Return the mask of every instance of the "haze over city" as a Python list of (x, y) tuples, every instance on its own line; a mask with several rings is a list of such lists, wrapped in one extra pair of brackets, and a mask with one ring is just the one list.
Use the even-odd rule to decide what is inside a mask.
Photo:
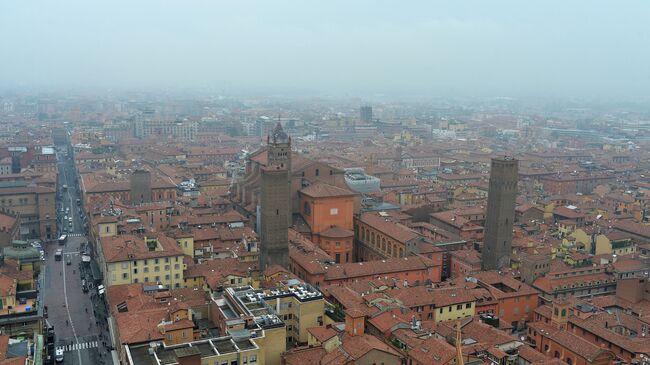
[(650, 365), (650, 1), (557, 1), (129, 1), (0, 1), (0, 288), (0, 365)]
[(277, 1), (207, 2), (114, 1), (101, 3), (78, 1), (47, 2), (36, 1), (5, 1), (0, 6), (0, 32), (4, 35), (0, 65), (0, 88), (112, 90), (202, 90), (277, 94), (361, 96), (375, 94), (395, 96), (508, 96), (644, 98), (649, 95), (650, 65), (650, 3), (643, 1), (627, 1), (616, 4), (604, 1), (545, 1), (531, 2), (509, 1), (408, 2), (388, 1), (337, 1), (315, 2)]

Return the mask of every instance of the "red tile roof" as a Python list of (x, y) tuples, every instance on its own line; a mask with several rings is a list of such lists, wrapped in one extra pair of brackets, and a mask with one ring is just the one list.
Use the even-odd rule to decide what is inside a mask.
[(318, 181), (300, 190), (300, 193), (314, 198), (337, 197), (354, 196), (358, 194), (350, 190), (331, 185)]

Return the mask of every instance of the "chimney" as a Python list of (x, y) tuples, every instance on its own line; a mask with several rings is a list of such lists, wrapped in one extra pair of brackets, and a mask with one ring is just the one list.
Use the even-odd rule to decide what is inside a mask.
[(353, 308), (351, 309), (345, 310), (345, 329), (348, 335), (352, 336), (363, 335), (365, 330), (365, 316), (363, 312), (358, 309)]

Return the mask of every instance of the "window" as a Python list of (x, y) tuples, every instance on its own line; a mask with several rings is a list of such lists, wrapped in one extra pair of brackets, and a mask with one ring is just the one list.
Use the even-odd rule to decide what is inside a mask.
[(138, 265), (138, 261), (133, 261), (133, 266), (137, 266)]
[(169, 263), (169, 257), (165, 257), (165, 263)]
[(165, 265), (164, 268), (165, 271), (169, 271), (170, 269), (170, 265)]
[(137, 274), (138, 273), (138, 269), (136, 268), (134, 268), (133, 271), (134, 274)]
[(149, 282), (149, 277), (144, 277), (144, 282)]
[(338, 213), (338, 208), (331, 208), (330, 211), (330, 215), (337, 215)]
[(336, 263), (340, 263), (340, 255), (341, 254), (337, 253), (335, 255), (335, 261)]
[(250, 355), (250, 361), (251, 363), (256, 362), (257, 358), (257, 356), (255, 355)]
[(122, 275), (122, 279), (128, 279), (129, 274), (127, 273), (123, 273)]
[(469, 307), (470, 309), (472, 304), (470, 303), (466, 303), (465, 308), (469, 309)]
[(462, 310), (462, 305), (457, 305), (456, 309), (458, 310)]
[(181, 333), (181, 337), (184, 338), (188, 337), (187, 336), (187, 330), (183, 330)]
[(544, 351), (547, 352), (549, 351), (549, 346), (547, 343), (544, 347)]
[(311, 213), (311, 208), (309, 203), (308, 202), (304, 202), (303, 207), (303, 213), (306, 215), (310, 215)]
[(179, 268), (179, 264), (175, 264), (174, 267), (175, 270), (178, 270)]
[(319, 169), (315, 169), (315, 176), (319, 176)]
[(240, 285), (241, 284), (243, 280), (242, 278), (238, 278), (237, 281)]
[(159, 272), (160, 270), (159, 266), (155, 266), (154, 269), (155, 272)]
[(149, 268), (148, 267), (144, 267), (144, 272), (147, 273), (149, 272)]
[(124, 269), (128, 269), (129, 264), (127, 263), (129, 262), (122, 262), (121, 266), (123, 270)]
[(155, 264), (159, 264), (159, 260), (157, 257), (155, 260)]
[(166, 276), (165, 274), (165, 279), (168, 280), (170, 279), (170, 275), (168, 273)]
[(560, 358), (560, 353), (557, 351), (554, 352), (554, 357), (556, 358)]
[(180, 278), (180, 274), (177, 273), (174, 275), (175, 279), (179, 279)]
[(155, 279), (156, 282), (160, 282), (160, 276), (156, 276)]

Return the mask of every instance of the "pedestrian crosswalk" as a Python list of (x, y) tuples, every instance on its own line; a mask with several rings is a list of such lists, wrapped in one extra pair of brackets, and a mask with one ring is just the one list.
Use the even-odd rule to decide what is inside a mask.
[(86, 349), (90, 349), (98, 347), (98, 341), (91, 341), (89, 342), (78, 343), (62, 346), (60, 346), (64, 351), (65, 352), (81, 350)]
[(81, 237), (85, 235), (82, 233), (71, 233), (67, 235), (69, 236), (67, 237)]

